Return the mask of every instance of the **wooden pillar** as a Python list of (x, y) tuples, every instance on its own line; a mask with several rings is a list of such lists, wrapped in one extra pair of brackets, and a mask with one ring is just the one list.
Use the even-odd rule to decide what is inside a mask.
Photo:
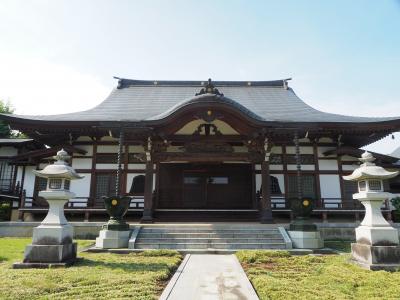
[(261, 186), (262, 189), (260, 207), (260, 223), (273, 223), (272, 212), (271, 202), (270, 181), (270, 157), (271, 145), (267, 137), (264, 142), (264, 146), (265, 156), (263, 161), (261, 164), (261, 177), (262, 181)]
[(144, 206), (143, 215), (141, 221), (142, 222), (152, 222), (153, 220), (153, 172), (154, 174), (152, 156), (151, 158), (152, 143), (150, 137), (148, 139), (146, 153), (146, 166), (145, 179), (144, 202)]
[(271, 203), (270, 182), (269, 161), (270, 160), (266, 160), (262, 162), (261, 166), (262, 184), (261, 183), (262, 191), (260, 207), (260, 222), (263, 223), (273, 223), (272, 212)]
[(143, 215), (141, 221), (144, 222), (152, 222), (153, 220), (153, 162), (149, 160), (146, 164), (145, 182), (144, 201), (144, 206)]

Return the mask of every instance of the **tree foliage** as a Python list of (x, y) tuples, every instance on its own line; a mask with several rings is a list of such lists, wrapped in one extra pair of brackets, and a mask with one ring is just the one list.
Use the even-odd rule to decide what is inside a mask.
[[(11, 130), (7, 122), (0, 120), (0, 138), (14, 138), (21, 137), (21, 133)], [(2, 100), (0, 100), (0, 113), (3, 114), (10, 114), (14, 113), (15, 110), (10, 102), (6, 102)]]

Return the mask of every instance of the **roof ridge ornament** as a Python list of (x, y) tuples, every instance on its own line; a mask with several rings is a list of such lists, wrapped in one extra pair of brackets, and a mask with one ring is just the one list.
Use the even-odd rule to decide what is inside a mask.
[(211, 78), (209, 78), (207, 83), (205, 87), (200, 90), (200, 92), (195, 94), (195, 96), (206, 94), (212, 94), (221, 96), (225, 96), (223, 94), (219, 92), (219, 91), (212, 83), (212, 82)]

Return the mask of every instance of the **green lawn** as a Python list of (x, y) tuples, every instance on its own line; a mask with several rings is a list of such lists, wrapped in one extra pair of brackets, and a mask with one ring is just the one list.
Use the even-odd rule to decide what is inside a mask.
[[(174, 251), (149, 251), (138, 254), (130, 254), (126, 255), (105, 253), (81, 253), (77, 254), (83, 259), (72, 267), (63, 269), (19, 269), (15, 270), (10, 267), (14, 261), (21, 261), (25, 245), (30, 243), (30, 239), (8, 238), (0, 238), (0, 299), (113, 299), (157, 299), (168, 279), (179, 264), (182, 258), (180, 254)], [(94, 241), (78, 241), (79, 247), (86, 247)]]
[(355, 265), (348, 262), (349, 254), (315, 256), (311, 255), (301, 256), (291, 256), (287, 251), (239, 251), (237, 256), (261, 299), (283, 299), (287, 300), (294, 299), (305, 299), (309, 300), (318, 299), (400, 299), (400, 272), (392, 273), (381, 271), (376, 272), (364, 270)]

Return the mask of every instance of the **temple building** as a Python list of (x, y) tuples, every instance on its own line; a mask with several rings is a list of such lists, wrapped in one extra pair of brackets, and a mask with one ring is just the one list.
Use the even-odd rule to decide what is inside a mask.
[[(356, 183), (342, 180), (342, 176), (349, 174), (358, 167), (361, 148), (400, 130), (400, 117), (373, 118), (346, 116), (318, 111), (302, 101), (288, 85), (288, 80), (262, 81), (149, 81), (118, 78), (118, 85), (104, 101), (92, 109), (80, 112), (46, 116), (0, 115), (1, 119), (9, 123), (12, 129), (19, 130), (35, 141), (36, 148), (15, 152), (8, 164), (13, 165), (12, 186), (18, 185), (18, 198), (14, 200), (15, 218), (46, 212), (46, 202), (37, 195), (46, 185), (46, 179), (35, 177), (32, 171), (43, 169), (51, 160), (53, 155), (62, 148), (72, 156), (70, 163), (84, 179), (69, 184), (76, 197), (69, 202), (65, 212), (80, 215), (82, 219), (89, 220), (96, 214), (105, 215), (102, 197), (115, 194), (117, 183), (122, 193), (133, 197), (128, 215), (147, 221), (168, 220), (248, 220), (268, 222), (281, 215), (290, 216), (290, 198), (306, 197), (312, 200), (315, 214), (326, 220), (329, 214), (359, 216), (364, 210), (351, 196), (357, 189)], [(399, 158), (373, 152), (378, 164), (390, 169), (400, 169)], [(399, 184), (385, 187), (389, 192), (400, 193)], [(391, 215), (388, 201), (384, 211)], [(119, 165), (121, 178), (115, 180)]]

